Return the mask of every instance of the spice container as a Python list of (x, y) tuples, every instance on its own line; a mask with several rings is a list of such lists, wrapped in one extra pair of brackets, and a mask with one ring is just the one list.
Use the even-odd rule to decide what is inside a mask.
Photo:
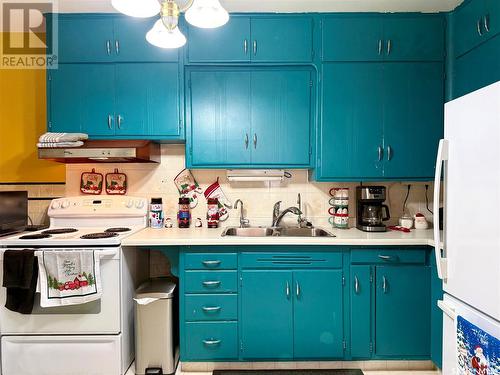
[(151, 200), (149, 212), (149, 217), (150, 227), (153, 228), (158, 229), (163, 228), (164, 224), (163, 207), (162, 202), (162, 198), (152, 198)]
[(220, 217), (219, 210), (219, 202), (217, 198), (208, 198), (207, 203), (207, 227), (210, 228), (218, 228), (219, 224)]
[(190, 206), (190, 202), (189, 198), (185, 198), (181, 197), (180, 199), (179, 197), (179, 204), (177, 217), (178, 221), (178, 227), (181, 228), (189, 228), (190, 226), (191, 217)]

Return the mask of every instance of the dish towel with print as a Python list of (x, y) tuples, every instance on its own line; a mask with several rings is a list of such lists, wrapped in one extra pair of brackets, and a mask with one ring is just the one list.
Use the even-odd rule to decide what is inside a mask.
[(33, 250), (27, 249), (25, 250), (7, 250), (4, 252), (3, 267), (3, 286), (7, 289), (6, 294), (6, 300), (5, 307), (9, 310), (23, 314), (31, 314), (34, 303), (38, 277), (38, 264)]
[(61, 251), (54, 250), (52, 251), (49, 250), (37, 252), (39, 270), (40, 288), (41, 298), (40, 303), (41, 307), (50, 307), (82, 304), (100, 299), (102, 295), (102, 289), (100, 271), (100, 262), (99, 251), (87, 250)]
[(76, 141), (74, 142), (49, 142), (37, 143), (37, 147), (40, 148), (74, 148), (83, 146), (84, 142), (80, 141)]

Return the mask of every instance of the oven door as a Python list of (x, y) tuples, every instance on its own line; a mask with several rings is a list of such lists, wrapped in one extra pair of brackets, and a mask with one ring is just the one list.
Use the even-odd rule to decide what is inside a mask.
[[(6, 288), (0, 286), (0, 329), (2, 335), (33, 334), (114, 334), (120, 333), (120, 297), (121, 293), (120, 276), (120, 258), (121, 248), (116, 247), (93, 249), (103, 253), (100, 263), (100, 267), (102, 286), (102, 299), (79, 305), (45, 308), (40, 307), (40, 294), (36, 293), (35, 302), (32, 314), (25, 315), (11, 311), (5, 308), (6, 296)], [(3, 270), (3, 251), (0, 251), (0, 270)], [(0, 285), (3, 285), (3, 272), (0, 272)], [(60, 249), (62, 250), (76, 250), (78, 249)], [(59, 250), (57, 249), (42, 249), (46, 250)]]

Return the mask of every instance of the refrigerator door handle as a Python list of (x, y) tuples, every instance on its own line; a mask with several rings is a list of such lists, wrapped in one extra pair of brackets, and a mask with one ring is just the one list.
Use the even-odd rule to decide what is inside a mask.
[(455, 321), (457, 317), (457, 312), (456, 314), (455, 308), (449, 305), (443, 300), (438, 300), (437, 303), (438, 307), (448, 316), (453, 320)]
[(435, 174), (433, 204), (434, 220), (434, 238), (436, 262), (438, 277), (441, 279), (447, 279), (447, 259), (442, 256), (442, 250), (445, 251), (444, 237), (443, 240), (443, 247), (441, 250), (440, 230), (439, 226), (440, 218), (439, 208), (441, 184), (441, 178), (444, 161), (448, 160), (448, 141), (443, 139), (439, 143), (435, 172)]

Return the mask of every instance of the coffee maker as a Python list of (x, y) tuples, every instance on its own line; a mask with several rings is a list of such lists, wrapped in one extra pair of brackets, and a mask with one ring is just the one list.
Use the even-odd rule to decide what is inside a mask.
[(363, 231), (370, 232), (386, 232), (386, 227), (382, 222), (390, 219), (389, 209), (387, 205), (383, 204), (386, 199), (386, 188), (382, 186), (358, 186), (356, 189), (357, 213), (357, 228)]

